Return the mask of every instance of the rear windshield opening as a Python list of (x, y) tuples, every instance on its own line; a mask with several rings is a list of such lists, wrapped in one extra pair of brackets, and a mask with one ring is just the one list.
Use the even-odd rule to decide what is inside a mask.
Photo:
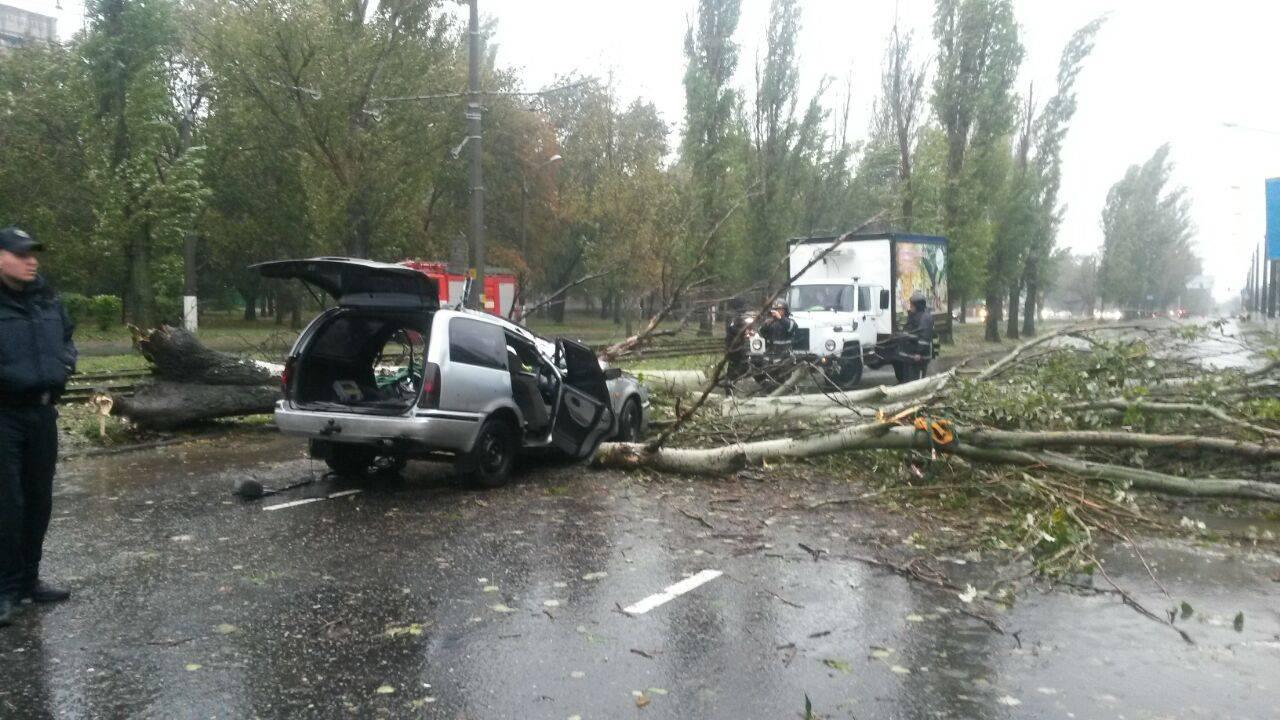
[(300, 357), (297, 370), (296, 399), (298, 403), (371, 412), (400, 413), (415, 403), (420, 393), (430, 328), (430, 318), (346, 313), (336, 316), (319, 329)]

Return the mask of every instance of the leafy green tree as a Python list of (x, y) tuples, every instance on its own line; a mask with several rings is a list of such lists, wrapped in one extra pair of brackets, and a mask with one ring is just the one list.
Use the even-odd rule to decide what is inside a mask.
[(231, 0), (202, 0), (195, 4), (197, 41), (222, 92), (251, 100), (258, 112), (275, 122), (292, 149), (301, 154), (311, 222), (325, 244), (350, 256), (397, 258), (408, 248), (423, 246), (422, 209), (450, 141), (457, 142), (462, 122), (461, 97), (421, 98), (428, 95), (447, 96), (461, 86), (460, 39), (453, 19), (438, 0), (395, 0), (373, 4), (365, 0), (280, 0), (276, 2), (242, 3)]
[(748, 205), (746, 253), (742, 276), (749, 282), (765, 280), (779, 265), (779, 260), (785, 252), (785, 241), (788, 236), (810, 230), (803, 225), (806, 214), (805, 198), (822, 194), (821, 170), (824, 135), (821, 128), (827, 114), (819, 101), (826, 85), (811, 99), (803, 113), (798, 113), (799, 70), (796, 43), (800, 27), (800, 8), (797, 0), (774, 0), (771, 5), (770, 18), (766, 36), (764, 64), (756, 67), (756, 84), (753, 108), (751, 146), (747, 166), (753, 189)]
[(1035, 132), (1035, 147), (1034, 172), (1037, 195), (1038, 224), (1027, 248), (1021, 282), (1026, 289), (1022, 331), (1024, 335), (1034, 335), (1038, 297), (1048, 277), (1043, 268), (1054, 252), (1057, 232), (1061, 217), (1058, 196), (1061, 184), (1062, 164), (1061, 153), (1066, 134), (1077, 107), (1075, 85), (1084, 62), (1092, 51), (1097, 33), (1105, 22), (1104, 16), (1088, 23), (1076, 31), (1063, 50), (1059, 65), (1056, 93), (1048, 102), (1037, 121)]
[(740, 94), (731, 84), (738, 65), (738, 47), (732, 38), (739, 21), (741, 0), (699, 0), (694, 24), (687, 30), (685, 42), (686, 71), (684, 78), (686, 100), (684, 141), (681, 151), (681, 161), (687, 173), (693, 219), (689, 246), (699, 247), (703, 237), (715, 232), (729, 241), (715, 243), (716, 258), (711, 267), (728, 268), (735, 252), (741, 252), (741, 224), (736, 216), (722, 223), (736, 201), (746, 192), (742, 169), (745, 139), (740, 114)]
[(946, 182), (943, 200), (943, 228), (951, 242), (948, 265), (951, 294), (963, 303), (982, 288), (992, 236), (991, 205), (1003, 180), (997, 169), (1007, 162), (1006, 138), (1017, 110), (1012, 88), (1023, 54), (1011, 0), (936, 0), (933, 33), (938, 46), (938, 68), (933, 87), (932, 106), (947, 139)]
[(1200, 271), (1200, 262), (1190, 246), (1194, 230), (1190, 217), (1190, 202), (1183, 187), (1171, 187), (1170, 145), (1162, 145), (1143, 165), (1133, 165), (1109, 191), (1102, 215), (1104, 238), (1100, 275), (1101, 294), (1104, 300), (1127, 310), (1159, 310), (1171, 306), (1185, 290), (1187, 282)]
[(0, 54), (0, 224), (20, 224), (46, 243), (49, 262), (44, 266), (62, 289), (92, 295), (117, 292), (121, 274), (117, 263), (103, 260), (109, 256), (92, 248), (91, 238), (95, 223), (93, 198), (97, 195), (97, 178), (89, 172), (90, 152), (84, 139), (94, 109), (78, 53), (74, 48), (54, 45), (32, 45)]
[(165, 312), (172, 320), (181, 291), (181, 249), (184, 233), (191, 231), (206, 195), (200, 176), (201, 151), (190, 143), (190, 114), (176, 111), (171, 88), (180, 66), (172, 62), (180, 48), (173, 3), (165, 0), (96, 0), (85, 7), (91, 25), (82, 47), (97, 108), (86, 137), (90, 148), (90, 173), (104, 178), (95, 201), (96, 239), (117, 252), (123, 263), (124, 313), (131, 322), (147, 327), (157, 320), (157, 298), (170, 300)]

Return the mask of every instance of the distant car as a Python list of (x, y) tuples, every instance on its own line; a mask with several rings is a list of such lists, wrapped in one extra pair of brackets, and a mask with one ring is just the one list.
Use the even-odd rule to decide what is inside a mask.
[(504, 485), (518, 456), (527, 451), (552, 450), (571, 457), (587, 458), (605, 438), (637, 441), (648, 429), (649, 394), (634, 378), (603, 367), (589, 348), (567, 339), (548, 340), (498, 316), (466, 310), (440, 308), (435, 282), (419, 271), (399, 265), (355, 259), (326, 257), (261, 263), (252, 267), (268, 278), (299, 279), (331, 296), (337, 303), (305, 327), (288, 356), (282, 380), (284, 396), (275, 409), (275, 422), (283, 433), (310, 438), (310, 453), (341, 475), (363, 475), (375, 468), (399, 471), (409, 459), (453, 459), (464, 474), (482, 487)]

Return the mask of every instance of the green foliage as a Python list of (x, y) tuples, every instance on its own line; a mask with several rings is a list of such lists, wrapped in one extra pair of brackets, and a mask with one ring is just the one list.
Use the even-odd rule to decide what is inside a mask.
[[(256, 304), (269, 294), (278, 310), (302, 314), (304, 296), (286, 286), (265, 284), (245, 266), (277, 257), (337, 254), (382, 258), (462, 259), (470, 196), (466, 165), (449, 154), (465, 135), (466, 33), (452, 5), (441, 0), (395, 0), (373, 4), (310, 0), (247, 3), (235, 0), (93, 0), (86, 5), (87, 30), (63, 46), (25, 48), (0, 56), (0, 219), (25, 225), (49, 245), (47, 268), (58, 287), (87, 297), (117, 295), (129, 320), (145, 324), (179, 315), (185, 239), (195, 238), (201, 300)], [(849, 140), (850, 86), (835, 103), (827, 77), (811, 97), (801, 97), (800, 0), (773, 0), (752, 86), (738, 87), (740, 0), (699, 0), (685, 37), (684, 140), (678, 148), (653, 103), (619, 101), (612, 86), (590, 77), (562, 78), (567, 88), (530, 99), (502, 95), (529, 88), (489, 50), (482, 59), (486, 222), (490, 259), (521, 274), (526, 299), (537, 299), (590, 272), (619, 269), (581, 288), (632, 320), (642, 298), (664, 304), (710, 234), (716, 237), (711, 259), (700, 270), (716, 296), (767, 283), (790, 236), (843, 231), (883, 210), (890, 226), (951, 236), (950, 284), (958, 299), (1016, 281), (1025, 247), (1051, 236), (1061, 140), (1075, 103), (1071, 89), (1098, 23), (1081, 30), (1064, 52), (1056, 96), (1036, 119), (1028, 169), (1011, 150), (1018, 102), (1011, 88), (1023, 55), (1010, 0), (938, 0), (935, 16), (937, 73), (914, 64), (911, 37), (894, 35), (881, 76), (876, 118), (866, 143)]]
[(1101, 266), (1101, 288), (1104, 299), (1126, 309), (1164, 309), (1175, 303), (1190, 279), (1200, 271), (1200, 262), (1191, 248), (1193, 228), (1190, 216), (1190, 202), (1183, 187), (1169, 187), (1171, 176), (1170, 146), (1165, 144), (1144, 164), (1131, 166), (1108, 193), (1103, 212), (1104, 245)]
[(122, 302), (119, 297), (112, 295), (87, 296), (69, 292), (60, 294), (61, 301), (73, 323), (78, 326), (89, 326), (101, 331), (105, 331), (119, 324), (123, 310)]
[(951, 242), (948, 262), (950, 291), (959, 298), (975, 296), (983, 286), (993, 229), (993, 205), (1003, 182), (999, 159), (1017, 110), (1012, 87), (1023, 56), (1011, 0), (938, 0), (935, 7), (934, 36), (938, 44), (938, 66), (931, 103), (947, 139), (946, 181), (943, 198), (944, 228)]

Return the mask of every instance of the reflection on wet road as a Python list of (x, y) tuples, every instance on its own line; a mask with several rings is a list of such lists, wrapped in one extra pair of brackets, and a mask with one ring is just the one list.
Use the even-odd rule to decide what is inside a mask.
[[(282, 486), (312, 471), (297, 441), (268, 436), (197, 443), (153, 452), (71, 461), (62, 470), (48, 555), (50, 571), (78, 591), (68, 605), (25, 610), (15, 626), (0, 632), (0, 717), (113, 717), (778, 718), (799, 717), (807, 695), (822, 718), (1280, 718), (1280, 582), (1275, 557), (1166, 544), (1148, 548), (1175, 597), (1196, 607), (1186, 626), (1199, 643), (1191, 647), (1108, 596), (1028, 595), (999, 622), (1019, 637), (1000, 636), (956, 612), (959, 600), (853, 561), (894, 521), (836, 505), (819, 512), (788, 510), (790, 489), (766, 482), (650, 479), (571, 466), (536, 466), (503, 491), (473, 492), (457, 486), (443, 467), (413, 463), (404, 481), (347, 485), (329, 478), (280, 496), (246, 504), (229, 494), (235, 480), (251, 475), (269, 486)], [(622, 613), (625, 608), (706, 569), (722, 572), (640, 615)], [(1142, 567), (1116, 557), (1110, 573), (1140, 583)], [(327, 499), (268, 512), (264, 506), (311, 497)], [(952, 572), (962, 578), (975, 567), (956, 558)], [(1231, 627), (1240, 610), (1247, 618), (1242, 632)], [(798, 543), (825, 551), (816, 562)], [(1173, 605), (1151, 593), (1151, 606)]]

